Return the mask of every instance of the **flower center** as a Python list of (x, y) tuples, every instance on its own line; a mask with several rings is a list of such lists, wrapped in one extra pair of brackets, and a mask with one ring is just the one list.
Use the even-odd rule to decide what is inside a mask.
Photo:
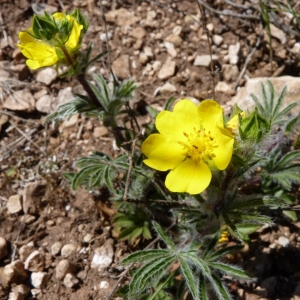
[(197, 130), (194, 126), (193, 132), (189, 134), (185, 132), (183, 133), (185, 141), (178, 141), (179, 144), (183, 146), (184, 150), (182, 154), (185, 158), (194, 160), (196, 163), (203, 159), (207, 163), (212, 160), (215, 156), (214, 152), (213, 154), (214, 149), (218, 147), (214, 139), (211, 135), (210, 131), (206, 131), (204, 128)]

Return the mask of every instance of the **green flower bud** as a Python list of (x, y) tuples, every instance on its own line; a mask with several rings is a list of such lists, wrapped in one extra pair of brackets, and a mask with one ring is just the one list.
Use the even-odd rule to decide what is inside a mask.
[(259, 114), (257, 108), (251, 113), (251, 114), (243, 118), (239, 118), (241, 123), (239, 128), (240, 136), (243, 140), (252, 140), (257, 143), (261, 140), (265, 133), (266, 134), (270, 129), (270, 125), (266, 119)]
[(34, 15), (32, 25), (32, 30), (34, 35), (37, 39), (49, 41), (50, 40), (57, 34), (58, 30), (58, 29), (54, 22), (52, 22), (46, 17), (40, 17), (36, 15)]

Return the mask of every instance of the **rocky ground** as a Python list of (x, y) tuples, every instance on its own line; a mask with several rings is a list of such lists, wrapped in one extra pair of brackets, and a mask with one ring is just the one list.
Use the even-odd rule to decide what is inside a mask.
[[(25, 299), (107, 299), (115, 287), (123, 270), (118, 262), (134, 249), (117, 240), (111, 224), (112, 211), (109, 204), (82, 189), (73, 192), (63, 178), (63, 172), (74, 170), (72, 163), (77, 158), (97, 150), (112, 155), (118, 154), (111, 133), (95, 120), (77, 116), (54, 127), (43, 123), (47, 114), (54, 111), (58, 105), (72, 99), (74, 93), (80, 92), (80, 87), (76, 81), (66, 78), (60, 78), (54, 68), (32, 71), (27, 68), (24, 58), (17, 47), (19, 31), (28, 28), (34, 11), (38, 14), (45, 6), (48, 12), (71, 11), (77, 7), (89, 17), (90, 25), (83, 47), (94, 42), (94, 55), (106, 50), (106, 40), (108, 36), (113, 70), (120, 80), (131, 78), (136, 80), (139, 87), (131, 104), (141, 114), (138, 118), (141, 123), (148, 123), (152, 121), (145, 108), (147, 104), (160, 109), (168, 97), (193, 97), (199, 100), (215, 97), (228, 112), (237, 100), (242, 107), (250, 105), (249, 92), (260, 93), (259, 86), (262, 77), (273, 80), (276, 91), (289, 84), (287, 102), (298, 101), (300, 85), (299, 78), (299, 36), (289, 14), (280, 14), (273, 20), (272, 35), (273, 60), (270, 59), (270, 49), (267, 35), (258, 16), (257, 0), (238, 1), (232, 6), (229, 1), (211, 1), (210, 6), (219, 12), (212, 15), (206, 10), (206, 31), (200, 26), (203, 21), (196, 1), (173, 1), (169, 0), (153, 1), (102, 1), (107, 23), (107, 36), (99, 3), (93, 0), (56, 1), (0, 0), (1, 43), (0, 47), (0, 208), (0, 299), (20, 300)], [(236, 299), (300, 299), (300, 222), (290, 222), (281, 216), (275, 228), (262, 228), (251, 237), (251, 242), (236, 260), (257, 279), (249, 284), (228, 282)], [(108, 78), (109, 72), (107, 56), (104, 61), (92, 67), (89, 71), (99, 73)], [(231, 17), (221, 13), (232, 9), (236, 13)], [(207, 36), (211, 37), (211, 47), (208, 47)], [(110, 299), (121, 299), (114, 294)], [(243, 16), (252, 15), (251, 19)]]

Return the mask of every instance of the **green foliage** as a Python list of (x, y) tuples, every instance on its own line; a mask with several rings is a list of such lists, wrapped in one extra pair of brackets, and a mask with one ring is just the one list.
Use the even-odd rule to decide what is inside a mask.
[(286, 87), (282, 90), (277, 100), (275, 97), (275, 92), (274, 87), (269, 80), (267, 83), (269, 93), (268, 94), (264, 84), (261, 84), (262, 98), (263, 102), (261, 102), (256, 95), (251, 94), (252, 97), (257, 107), (258, 111), (268, 122), (271, 125), (269, 126), (278, 125), (286, 124), (288, 115), (293, 108), (298, 105), (295, 103), (290, 104), (281, 110), (282, 103), (284, 99), (286, 92)]
[(114, 227), (117, 232), (120, 232), (118, 239), (123, 240), (128, 240), (129, 244), (133, 244), (139, 237), (143, 237), (145, 239), (151, 239), (152, 236), (149, 228), (151, 221), (147, 213), (146, 214), (143, 210), (136, 207), (132, 213), (123, 213), (119, 212), (114, 215), (113, 220)]
[(127, 299), (140, 299), (140, 295), (151, 288), (155, 292), (155, 287), (165, 283), (166, 279), (169, 282), (171, 278), (174, 278), (180, 274), (182, 283), (179, 287), (181, 289), (180, 294), (184, 294), (187, 291), (193, 299), (207, 299), (208, 291), (212, 288), (216, 299), (222, 299), (225, 295), (228, 299), (232, 299), (226, 287), (215, 274), (224, 273), (229, 274), (234, 277), (249, 280), (249, 276), (238, 267), (232, 265), (218, 260), (224, 254), (235, 252), (241, 248), (235, 247), (230, 247), (227, 249), (218, 250), (216, 253), (213, 249), (217, 242), (216, 238), (213, 239), (213, 245), (211, 242), (209, 251), (199, 251), (198, 246), (190, 247), (178, 247), (155, 221), (153, 225), (158, 235), (166, 243), (167, 249), (157, 249), (138, 251), (128, 256), (122, 261), (125, 265), (134, 263), (140, 265), (135, 272), (129, 286)]

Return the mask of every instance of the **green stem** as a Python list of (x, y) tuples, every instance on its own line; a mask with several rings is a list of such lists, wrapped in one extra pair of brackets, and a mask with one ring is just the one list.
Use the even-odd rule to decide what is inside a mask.
[[(104, 109), (104, 108), (95, 94), (86, 78), (84, 73), (81, 73), (76, 75), (77, 79), (84, 89), (95, 106), (97, 108), (101, 111), (105, 110)], [(118, 146), (120, 146), (126, 141), (123, 135), (120, 131), (120, 130), (117, 126), (116, 122), (114, 117), (113, 123), (111, 127), (116, 140)], [(75, 66), (74, 63), (65, 46), (64, 47), (63, 45), (62, 50), (70, 67), (74, 68), (75, 70)]]

